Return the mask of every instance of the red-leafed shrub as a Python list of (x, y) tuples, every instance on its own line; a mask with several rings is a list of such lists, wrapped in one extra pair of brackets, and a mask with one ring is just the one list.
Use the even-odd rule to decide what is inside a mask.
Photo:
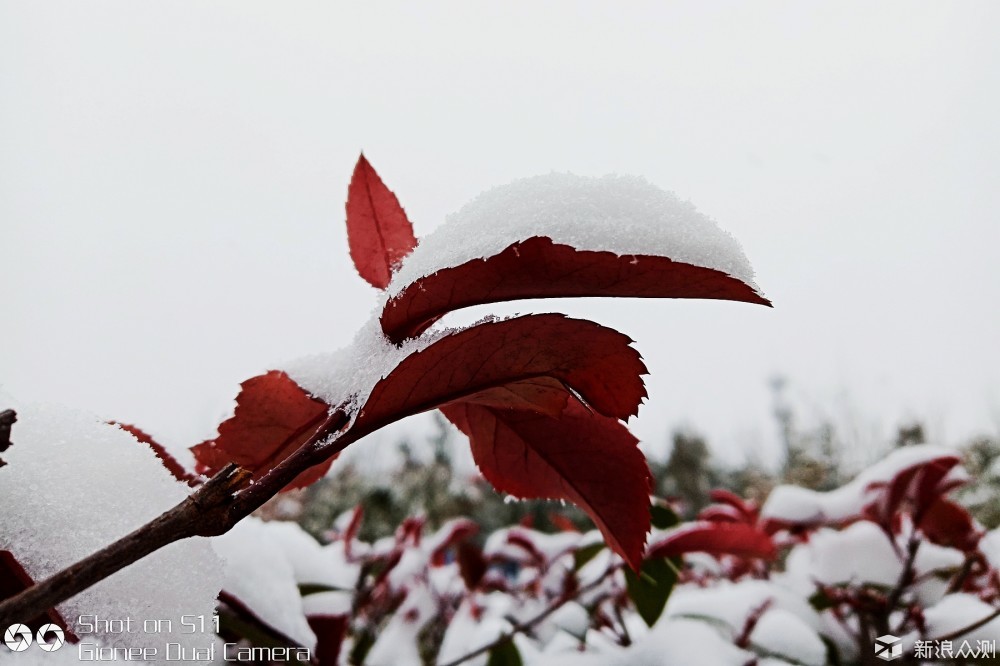
[[(376, 314), (345, 351), (295, 362), (243, 381), (233, 416), (219, 425), (217, 437), (192, 446), (194, 470), (135, 426), (70, 420), (88, 430), (89, 444), (140, 457), (126, 474), (103, 479), (131, 483), (144, 460), (161, 474), (155, 494), (180, 503), (141, 526), (129, 523), (143, 512), (128, 504), (129, 518), (111, 529), (117, 541), (59, 572), (27, 525), (38, 516), (23, 511), (16, 535), (0, 552), (0, 628), (16, 623), (12, 637), (47, 628), (91, 650), (94, 623), (55, 611), (65, 601), (169, 544), (196, 536), (214, 537), (212, 552), (187, 539), (188, 553), (205, 567), (225, 557), (225, 573), (191, 570), (210, 602), (218, 589), (219, 625), (212, 629), (241, 660), (405, 666), (411, 664), (762, 664), (872, 663), (877, 646), (901, 636), (912, 659), (940, 658), (943, 644), (975, 642), (954, 659), (982, 659), (1000, 632), (1000, 533), (985, 531), (952, 494), (969, 479), (955, 452), (922, 445), (901, 449), (839, 488), (825, 492), (780, 485), (762, 505), (720, 489), (692, 522), (681, 522), (668, 501), (651, 497), (651, 471), (626, 423), (645, 398), (645, 365), (628, 336), (595, 323), (555, 314), (530, 314), (449, 328), (442, 319), (458, 309), (516, 299), (593, 296), (722, 299), (767, 305), (735, 241), (678, 201), (641, 181), (555, 176), (498, 189), (461, 211), (462, 223), (419, 240), (400, 202), (362, 156), (349, 185), (346, 213), (350, 255), (360, 276), (380, 292)], [(478, 469), (494, 488), (516, 498), (566, 500), (582, 509), (596, 530), (549, 511), (555, 534), (533, 530), (530, 522), (491, 530), (464, 516), (432, 529), (425, 515), (408, 516), (389, 537), (369, 542), (359, 537), (366, 517), (360, 507), (335, 520), (322, 545), (294, 524), (246, 518), (280, 492), (306, 488), (324, 476), (344, 448), (402, 418), (436, 409), (467, 438)], [(26, 462), (11, 445), (12, 411), (0, 412), (0, 484)], [(142, 593), (101, 590), (94, 602), (135, 606)], [(92, 517), (84, 514), (79, 524), (61, 525), (68, 539), (89, 537)], [(15, 488), (23, 504), (40, 496), (37, 482), (18, 478)], [(85, 460), (90, 454), (57, 441), (55, 459)], [(124, 630), (105, 640), (110, 649), (133, 649)], [(105, 504), (139, 503), (141, 497), (104, 497)], [(34, 430), (34, 445), (60, 431)], [(166, 468), (143, 457), (139, 443)], [(695, 221), (674, 235), (670, 225)], [(44, 501), (30, 510), (52, 511)]]

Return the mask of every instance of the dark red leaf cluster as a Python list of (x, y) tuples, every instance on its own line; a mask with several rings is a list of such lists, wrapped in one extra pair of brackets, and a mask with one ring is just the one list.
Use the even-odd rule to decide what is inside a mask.
[(947, 494), (963, 483), (960, 479), (951, 478), (948, 474), (961, 462), (957, 455), (943, 456), (908, 467), (898, 472), (888, 483), (876, 485), (869, 489), (875, 491), (875, 497), (864, 507), (864, 517), (878, 524), (891, 539), (898, 531), (902, 514), (907, 512), (915, 529), (921, 530), (928, 539), (937, 544), (954, 547), (966, 551), (975, 550), (982, 535), (966, 508), (947, 498)]

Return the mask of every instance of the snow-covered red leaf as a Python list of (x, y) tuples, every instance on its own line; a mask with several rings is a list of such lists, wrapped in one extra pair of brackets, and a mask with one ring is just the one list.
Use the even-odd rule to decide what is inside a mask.
[(393, 268), (416, 247), (416, 241), (411, 224), (394, 193), (388, 189), (362, 153), (357, 163), (349, 187), (346, 206), (348, 242), (351, 257), (360, 276), (377, 288), (385, 289), (391, 280)]
[(730, 523), (747, 523), (746, 516), (737, 509), (729, 505), (712, 505), (700, 511), (697, 516), (698, 520), (704, 521)]
[(456, 550), (456, 560), (460, 575), (468, 590), (475, 590), (486, 573), (488, 565), (481, 548), (473, 542), (463, 541), (458, 544)]
[(937, 497), (927, 508), (923, 513), (921, 521), (918, 526), (931, 542), (945, 546), (953, 547), (966, 552), (974, 550), (978, 545), (983, 533), (977, 526), (968, 510), (955, 502), (943, 497)]
[(646, 393), (640, 376), (647, 371), (627, 336), (589, 321), (573, 319), (561, 315), (547, 314), (525, 316), (501, 321), (487, 322), (446, 335), (422, 350), (407, 357), (386, 377), (375, 386), (352, 427), (368, 432), (404, 417), (475, 395), (478, 403), (499, 409), (526, 408), (551, 415), (563, 414), (568, 386), (596, 411), (610, 417), (625, 419), (636, 413)]
[(181, 465), (162, 445), (157, 442), (148, 434), (136, 426), (112, 421), (110, 425), (117, 425), (134, 436), (139, 442), (149, 446), (156, 456), (176, 480), (195, 486), (197, 477)]
[(746, 558), (758, 558), (772, 561), (777, 555), (777, 549), (770, 536), (757, 528), (741, 523), (701, 522), (684, 525), (650, 545), (647, 549), (646, 558), (672, 557), (691, 552), (704, 552), (715, 556), (730, 555)]
[(759, 517), (760, 509), (758, 505), (751, 500), (745, 500), (731, 491), (724, 489), (713, 489), (710, 493), (710, 499), (718, 505), (731, 507), (739, 513), (743, 517), (745, 522), (751, 523), (755, 523)]
[[(0, 550), (0, 602), (10, 598), (33, 586), (35, 582), (14, 555), (9, 550)], [(42, 626), (49, 624), (56, 624), (63, 630), (66, 640), (71, 643), (77, 643), (79, 639), (71, 630), (59, 612), (54, 607), (37, 616), (21, 623), (26, 624), (33, 632), (37, 632)]]
[(650, 255), (621, 255), (604, 251), (582, 251), (538, 235), (513, 244), (498, 254), (441, 270), (416, 280), (387, 302), (381, 316), (382, 327), (387, 337), (397, 342), (420, 333), (447, 312), (474, 305), (530, 298), (585, 297), (694, 298), (731, 300), (770, 305), (752, 286), (721, 271)]
[[(327, 404), (310, 396), (282, 371), (271, 371), (242, 382), (234, 415), (219, 426), (217, 438), (192, 447), (201, 474), (212, 474), (231, 461), (253, 472), (254, 478), (258, 478), (274, 467), (302, 446), (328, 420), (329, 408)], [(307, 469), (286, 486), (285, 490), (304, 487), (321, 478), (332, 463), (332, 459)]]
[(337, 666), (341, 663), (340, 658), (340, 653), (350, 625), (350, 618), (346, 615), (309, 615), (307, 619), (310, 627), (316, 635), (317, 643), (314, 658), (315, 666)]
[(441, 411), (469, 437), (474, 458), (484, 476), (498, 490), (520, 498), (544, 498), (569, 500), (587, 512), (601, 531), (609, 545), (636, 570), (641, 565), (643, 545), (650, 525), (649, 498), (651, 479), (645, 458), (637, 446), (637, 439), (617, 420), (591, 411), (574, 398), (570, 398), (559, 418), (531, 411), (502, 409), (467, 402), (452, 404)]
[(917, 522), (921, 521), (923, 515), (931, 505), (937, 501), (951, 485), (946, 480), (949, 474), (960, 461), (957, 455), (948, 455), (921, 462), (901, 470), (885, 484), (873, 484), (872, 489), (877, 491), (875, 498), (866, 508), (865, 514), (891, 535), (895, 516), (906, 506), (911, 512)]
[(447, 523), (432, 537), (433, 543), (429, 544), (430, 553), (429, 560), (432, 566), (441, 566), (448, 563), (450, 555), (454, 555), (453, 551), (457, 545), (467, 540), (479, 532), (479, 525), (468, 518), (458, 518)]

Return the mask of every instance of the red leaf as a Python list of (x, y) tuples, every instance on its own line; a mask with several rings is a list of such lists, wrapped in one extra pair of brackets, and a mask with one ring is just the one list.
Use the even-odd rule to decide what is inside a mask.
[(350, 254), (360, 276), (377, 288), (385, 289), (391, 280), (393, 268), (417, 246), (412, 226), (395, 195), (388, 189), (362, 153), (357, 163), (349, 187), (346, 206), (348, 239)]
[[(33, 586), (35, 582), (12, 553), (7, 550), (0, 550), (0, 601), (3, 601)], [(44, 624), (56, 624), (63, 630), (66, 640), (71, 643), (77, 643), (79, 639), (69, 628), (67, 623), (55, 608), (51, 608), (37, 616), (26, 621), (20, 619), (20, 622), (27, 625), (33, 633), (38, 631)]]
[(197, 477), (186, 469), (160, 444), (144, 431), (133, 425), (111, 421), (110, 425), (117, 425), (134, 436), (139, 442), (148, 445), (167, 470), (178, 480), (193, 486), (197, 484)]
[(527, 316), (501, 321), (483, 323), (448, 335), (406, 358), (374, 388), (352, 427), (370, 432), (398, 419), (477, 394), (476, 401), (483, 405), (498, 408), (529, 408), (551, 415), (562, 414), (566, 403), (568, 386), (583, 398), (589, 406), (604, 415), (624, 419), (636, 413), (645, 392), (640, 376), (647, 370), (626, 336), (592, 322), (549, 314)]
[(314, 660), (317, 666), (338, 666), (340, 653), (349, 625), (349, 615), (311, 615), (306, 618), (309, 625), (315, 634), (317, 638)]
[(554, 512), (548, 512), (548, 518), (554, 527), (563, 532), (579, 532), (579, 531), (575, 524), (566, 516), (562, 514)]
[(915, 520), (919, 523), (923, 514), (943, 493), (943, 481), (953, 467), (959, 463), (958, 456), (944, 456), (916, 464), (901, 470), (886, 484), (882, 486), (876, 498), (868, 504), (864, 513), (891, 535), (893, 531), (893, 518), (908, 503)]
[(564, 499), (577, 504), (591, 516), (610, 546), (637, 570), (641, 564), (642, 549), (650, 526), (649, 498), (651, 478), (644, 456), (637, 448), (637, 441), (618, 420), (589, 411), (577, 399), (570, 399), (559, 418), (524, 410), (507, 410), (467, 403), (454, 404), (441, 410), (470, 438), (473, 455), (483, 475), (499, 490), (521, 498)]
[(770, 536), (754, 527), (741, 523), (704, 522), (685, 525), (648, 547), (646, 556), (648, 559), (677, 556), (690, 552), (704, 552), (715, 556), (730, 555), (746, 558), (757, 558), (772, 560), (777, 556), (777, 550)]
[(456, 559), (461, 577), (470, 591), (476, 589), (486, 572), (488, 565), (481, 549), (477, 545), (464, 540), (457, 545)]
[(429, 559), (432, 566), (441, 566), (448, 563), (448, 556), (458, 544), (464, 542), (479, 531), (479, 526), (472, 520), (465, 518), (457, 518), (441, 529), (447, 531), (443, 534), (439, 533), (435, 536), (437, 540), (432, 549)]
[(350, 521), (344, 532), (342, 539), (344, 543), (344, 552), (348, 561), (353, 561), (353, 544), (356, 539), (360, 529), (364, 515), (364, 508), (362, 504), (358, 504), (353, 511)]
[(954, 547), (966, 552), (974, 550), (979, 544), (982, 534), (973, 521), (972, 517), (966, 509), (955, 502), (940, 496), (927, 507), (919, 526), (930, 541), (940, 545)]
[[(271, 371), (243, 382), (234, 415), (219, 426), (219, 438), (192, 447), (201, 473), (214, 473), (226, 463), (233, 462), (253, 472), (258, 479), (302, 446), (328, 420), (329, 408), (324, 402), (311, 397), (282, 371)], [(308, 469), (286, 486), (285, 490), (304, 487), (321, 478), (332, 463), (332, 459)]]
[(665, 257), (645, 255), (617, 255), (611, 252), (581, 251), (566, 245), (556, 244), (547, 237), (533, 237), (512, 245), (497, 255), (444, 269), (415, 281), (387, 303), (381, 316), (381, 325), (387, 337), (396, 342), (419, 334), (445, 313), (473, 305), (529, 298), (582, 297), (587, 296), (661, 298), (698, 298), (731, 300), (770, 305), (770, 302), (745, 283), (720, 271), (673, 261)]
[(732, 523), (748, 523), (745, 515), (734, 507), (727, 505), (712, 505), (704, 509), (698, 513), (697, 519), (701, 521)]
[(759, 508), (756, 503), (750, 500), (745, 500), (731, 491), (724, 489), (713, 489), (710, 493), (710, 497), (712, 501), (718, 504), (731, 507), (741, 514), (745, 522), (750, 523), (756, 523), (759, 516)]

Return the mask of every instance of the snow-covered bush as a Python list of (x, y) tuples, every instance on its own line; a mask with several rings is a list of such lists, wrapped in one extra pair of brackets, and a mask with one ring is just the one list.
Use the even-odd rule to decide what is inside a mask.
[[(692, 522), (679, 523), (670, 503), (650, 498), (650, 469), (625, 423), (645, 397), (643, 362), (627, 337), (595, 323), (552, 314), (488, 318), (458, 329), (442, 325), (440, 319), (456, 309), (521, 298), (599, 296), (714, 298), (765, 304), (737, 242), (693, 208), (640, 179), (555, 175), (525, 180), (485, 193), (419, 244), (398, 200), (362, 156), (348, 190), (347, 217), (351, 255), (361, 276), (381, 291), (375, 314), (347, 349), (297, 360), (244, 382), (233, 414), (214, 439), (192, 446), (196, 468), (188, 469), (136, 427), (102, 423), (62, 410), (24, 408), (15, 428), (13, 413), (3, 412), (0, 481), (6, 495), (0, 544), (0, 622), (15, 645), (62, 632), (81, 658), (163, 659), (388, 664), (811, 664), (870, 662), (876, 643), (899, 635), (915, 655), (930, 641), (991, 640), (997, 634), (999, 536), (985, 533), (949, 494), (967, 479), (952, 452), (927, 446), (904, 448), (837, 490), (822, 492), (779, 486), (763, 507), (721, 490)], [(401, 522), (394, 536), (370, 543), (358, 539), (362, 511), (345, 513), (320, 544), (296, 525), (247, 517), (280, 491), (306, 487), (324, 475), (341, 450), (393, 421), (436, 408), (467, 437), (480, 472), (498, 489), (514, 497), (570, 500), (587, 514), (597, 529), (546, 534), (516, 525), (476, 537), (481, 526), (462, 518), (431, 531), (419, 515)], [(56, 651), (16, 652), (32, 661)]]
[[(429, 533), (419, 516), (403, 523), (395, 535), (369, 544), (356, 538), (363, 518), (360, 508), (339, 517), (321, 545), (293, 523), (242, 522), (227, 538), (243, 544), (233, 550), (251, 562), (262, 543), (286, 556), (282, 567), (258, 561), (259, 571), (245, 578), (282, 578), (283, 589), (302, 591), (297, 613), (276, 623), (266, 621), (267, 605), (239, 604), (244, 622), (273, 637), (292, 635), (293, 627), (313, 626), (317, 653), (344, 664), (609, 664), (702, 665), (868, 663), (874, 658), (876, 638), (888, 634), (901, 637), (906, 654), (923, 663), (948, 640), (955, 655), (993, 655), (1000, 630), (1000, 531), (984, 532), (949, 495), (967, 479), (953, 451), (925, 445), (899, 449), (836, 491), (817, 493), (790, 486), (778, 487), (763, 508), (723, 490), (695, 521), (680, 524), (666, 502), (654, 501), (654, 527), (638, 574), (593, 531), (546, 534), (517, 524), (482, 536), (473, 522), (458, 518)], [(224, 617), (239, 611), (223, 606)]]
[[(0, 626), (11, 626), (11, 636), (29, 635), (30, 625), (52, 620), (39, 629), (89, 633), (90, 622), (60, 616), (59, 604), (93, 587), (91, 594), (112, 589), (109, 577), (155, 552), (188, 538), (224, 535), (278, 492), (307, 486), (323, 476), (341, 450), (400, 418), (437, 409), (467, 437), (480, 472), (499, 490), (518, 498), (551, 498), (574, 502), (592, 519), (606, 544), (637, 572), (650, 526), (648, 465), (625, 424), (645, 398), (643, 362), (627, 336), (595, 323), (554, 314), (490, 317), (463, 327), (447, 327), (439, 320), (457, 309), (517, 299), (590, 296), (722, 299), (769, 305), (754, 283), (752, 268), (735, 240), (690, 205), (642, 180), (628, 177), (583, 178), (560, 173), (522, 180), (483, 194), (419, 243), (401, 204), (362, 155), (349, 185), (346, 212), (350, 254), (361, 277), (379, 290), (378, 307), (350, 345), (339, 352), (305, 357), (243, 382), (233, 416), (221, 424), (216, 438), (191, 447), (197, 466), (188, 470), (144, 432), (133, 426), (95, 424), (94, 441), (128, 442), (127, 432), (153, 451), (177, 483), (134, 476), (113, 456), (81, 457), (108, 466), (100, 495), (129, 507), (86, 538), (71, 538), (73, 548), (50, 554), (44, 543), (52, 535), (35, 533), (23, 517), (60, 512), (60, 505), (40, 489), (39, 469), (24, 461), (36, 452), (13, 455), (3, 471), (24, 498), (5, 540)], [(7, 456), (14, 413), (3, 410), (0, 451)], [(86, 472), (87, 467), (54, 457), (63, 474)], [(69, 447), (76, 433), (57, 429), (46, 436)], [(232, 574), (237, 554), (229, 550), (229, 585), (247, 577)], [(87, 521), (80, 518), (65, 526), (66, 535), (78, 533)], [(72, 560), (107, 539), (112, 542), (72, 564)], [(301, 622), (287, 638), (308, 638)], [(88, 498), (75, 494), (78, 506), (67, 514), (78, 515)], [(166, 508), (159, 500), (173, 493), (178, 503)], [(38, 433), (47, 424), (28, 421), (27, 429)], [(420, 617), (427, 604), (416, 603), (408, 610)], [(47, 514), (39, 523), (53, 525), (60, 521)], [(220, 549), (236, 537), (221, 538)]]

